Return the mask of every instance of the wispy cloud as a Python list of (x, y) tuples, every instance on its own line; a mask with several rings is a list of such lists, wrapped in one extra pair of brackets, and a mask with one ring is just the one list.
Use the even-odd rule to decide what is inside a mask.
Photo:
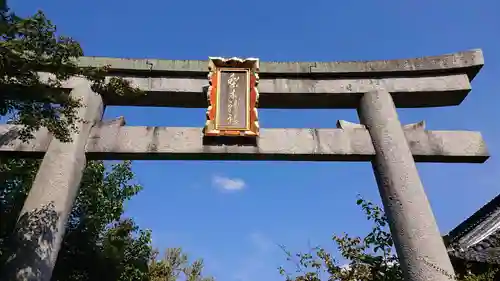
[(270, 239), (263, 234), (259, 232), (254, 232), (249, 235), (249, 238), (251, 242), (255, 247), (258, 253), (265, 253), (269, 252), (272, 248), (276, 246), (271, 239)]
[(272, 255), (275, 245), (271, 239), (261, 232), (251, 232), (247, 238), (253, 248), (250, 252), (245, 254), (244, 257), (245, 257), (239, 265), (235, 267), (235, 271), (233, 275), (233, 278), (238, 281), (247, 281), (256, 280), (267, 274), (272, 274), (272, 272), (278, 273), (274, 266), (270, 266), (273, 264), (272, 259)]
[(220, 176), (213, 176), (212, 180), (212, 184), (216, 187), (223, 190), (230, 191), (238, 191), (243, 189), (247, 186), (244, 180), (237, 178), (232, 178)]

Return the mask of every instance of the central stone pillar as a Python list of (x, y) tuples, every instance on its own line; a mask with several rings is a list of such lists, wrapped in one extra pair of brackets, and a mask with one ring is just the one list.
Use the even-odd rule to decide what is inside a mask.
[(371, 136), (376, 155), (372, 163), (376, 179), (400, 263), (406, 280), (411, 281), (444, 281), (452, 280), (454, 272), (421, 181), (401, 124), (391, 95), (385, 89), (366, 93), (362, 96), (358, 110), (361, 123), (365, 125)]
[(85, 148), (92, 126), (103, 117), (103, 103), (100, 96), (92, 91), (88, 83), (84, 83), (78, 87), (73, 89), (71, 93), (72, 97), (80, 100), (83, 106), (78, 109), (78, 116), (81, 120), (76, 123), (76, 131), (71, 131), (71, 142), (63, 143), (54, 138), (51, 142), (45, 155), (18, 220), (12, 242), (14, 254), (7, 263), (4, 271), (1, 275), (1, 280), (18, 281), (50, 281), (65, 231), (65, 225), (76, 197), (86, 163)]

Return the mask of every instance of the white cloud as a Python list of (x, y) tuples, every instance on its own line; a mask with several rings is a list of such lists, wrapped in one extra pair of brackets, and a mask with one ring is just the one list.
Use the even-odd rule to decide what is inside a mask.
[(266, 253), (272, 249), (275, 245), (277, 247), (270, 239), (261, 233), (259, 232), (254, 232), (249, 235), (250, 240), (252, 243), (256, 248), (259, 253)]
[(237, 178), (231, 178), (220, 176), (214, 176), (212, 179), (212, 184), (217, 187), (224, 190), (231, 191), (235, 191), (242, 190), (246, 185), (245, 181), (241, 179)]
[(273, 264), (273, 262), (270, 258), (275, 246), (272, 240), (264, 234), (260, 232), (252, 232), (247, 237), (247, 239), (253, 247), (251, 251), (243, 254), (244, 259), (239, 264), (233, 268), (235, 270), (232, 276), (236, 281), (249, 281), (263, 278), (260, 278), (272, 272), (279, 272), (269, 265)]

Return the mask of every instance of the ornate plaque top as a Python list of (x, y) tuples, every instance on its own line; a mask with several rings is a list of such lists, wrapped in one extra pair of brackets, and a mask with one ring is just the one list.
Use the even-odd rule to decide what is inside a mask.
[(207, 93), (207, 97), (209, 105), (207, 111), (207, 121), (204, 130), (204, 136), (232, 136), (255, 137), (259, 135), (258, 115), (257, 112), (258, 92), (257, 87), (259, 77), (257, 73), (259, 68), (259, 60), (255, 58), (230, 58), (226, 59), (218, 57), (209, 57), (209, 73), (208, 78), (210, 86)]

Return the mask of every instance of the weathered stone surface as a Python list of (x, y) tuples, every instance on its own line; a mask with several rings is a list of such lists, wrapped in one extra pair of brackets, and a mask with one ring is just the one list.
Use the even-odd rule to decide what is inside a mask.
[[(104, 126), (94, 127), (87, 143), (87, 159), (125, 159), (148, 160), (162, 159), (166, 160), (191, 159), (221, 160), (225, 159), (244, 160), (289, 160), (312, 161), (369, 161), (374, 158), (375, 152), (368, 131), (364, 129), (261, 129), (261, 135), (257, 147), (249, 146), (213, 146), (203, 145), (201, 128), (164, 127), (124, 126)], [(479, 132), (459, 131), (429, 131), (410, 129), (406, 129), (405, 134), (415, 160), (419, 162), (440, 162), (481, 163), (487, 160), (489, 156), (484, 140)], [(0, 154), (9, 155), (40, 157), (47, 148), (43, 145), (50, 142), (50, 136), (40, 134), (34, 142), (23, 144), (16, 140), (0, 145)], [(0, 127), (0, 137), (14, 127), (5, 125)]]
[[(338, 120), (337, 123), (337, 128), (342, 129), (366, 129), (366, 126), (362, 124), (355, 123), (343, 120)], [(406, 130), (425, 130), (425, 121), (420, 121), (420, 122), (409, 124), (403, 125), (403, 129)]]
[[(425, 107), (459, 105), (471, 89), (469, 84), (484, 63), (482, 50), (472, 50), (448, 55), (410, 59), (375, 61), (339, 62), (261, 62), (259, 74), (261, 78), (259, 89), (260, 93), (259, 108), (356, 108), (362, 93), (379, 89), (385, 89), (392, 93), (396, 107)], [(127, 78), (140, 88), (148, 92), (148, 96), (129, 98), (116, 95), (110, 95), (103, 97), (105, 104), (112, 105), (193, 107), (203, 108), (207, 107), (206, 92), (207, 86), (208, 61), (166, 60), (145, 59), (141, 60), (130, 59), (84, 57), (80, 59), (81, 66), (111, 66), (111, 74)], [(80, 83), (81, 78), (73, 78), (66, 85), (69, 89), (76, 83)], [(30, 98), (38, 98), (34, 95)]]
[[(49, 280), (64, 231), (64, 225), (76, 193), (86, 159), (203, 160), (366, 161), (372, 161), (402, 265), (407, 279), (443, 281), (447, 279), (433, 271), (435, 265), (448, 272), (452, 270), (426, 199), (414, 162), (451, 162), (482, 163), (489, 158), (488, 152), (480, 133), (460, 131), (426, 131), (423, 123), (402, 126), (397, 119), (396, 107), (423, 107), (459, 105), (470, 91), (470, 82), (485, 62), (481, 49), (441, 56), (402, 60), (351, 62), (313, 62), (261, 63), (261, 72), (259, 108), (358, 108), (363, 125), (341, 122), (338, 129), (263, 129), (256, 145), (207, 145), (203, 140), (201, 128), (134, 127), (124, 126), (124, 119), (108, 122), (94, 122), (100, 119), (103, 107), (101, 98), (91, 100), (91, 106), (78, 112), (90, 122), (78, 124), (79, 130), (72, 143), (60, 143), (44, 130), (40, 130), (32, 142), (25, 144), (16, 140), (16, 126), (0, 126), (0, 156), (45, 158), (23, 209), (23, 215), (32, 215), (28, 227), (35, 226), (42, 232), (22, 234), (20, 239), (29, 240), (29, 248), (18, 247), (18, 254), (5, 274), (7, 280)], [(79, 60), (81, 66), (111, 66), (110, 75), (124, 77), (148, 94), (144, 97), (122, 97), (115, 94), (106, 94), (102, 99), (107, 105), (206, 107), (207, 61), (137, 60), (87, 57)], [(74, 76), (64, 85), (76, 94), (90, 91), (87, 82)], [(25, 95), (7, 96), (10, 91), (1, 91), (1, 98), (40, 98), (27, 90)], [(86, 89), (77, 87), (86, 83)], [(51, 76), (41, 73), (45, 79)], [(41, 233), (44, 237), (32, 236)]]
[(376, 154), (372, 162), (373, 169), (389, 224), (394, 243), (405, 280), (412, 281), (446, 281), (453, 280), (454, 271), (441, 236), (429, 202), (426, 195), (415, 164), (411, 142), (406, 135), (400, 122), (391, 95), (386, 91), (381, 90), (366, 93), (361, 100), (358, 112), (361, 123), (365, 125), (371, 137)]
[(34, 138), (32, 141), (25, 143), (18, 140), (18, 136), (19, 126), (11, 125), (0, 125), (0, 156), (8, 156), (12, 153), (17, 153), (24, 154), (29, 153), (26, 157), (41, 159), (44, 155), (47, 150), (52, 138), (47, 129), (43, 128), (35, 132)]
[[(483, 53), (479, 48), (467, 51), (438, 56), (430, 56), (418, 58), (389, 60), (369, 61), (323, 62), (260, 62), (260, 78), (275, 77), (297, 78), (311, 75), (327, 77), (338, 77), (346, 74), (358, 77), (371, 77), (383, 74), (391, 76), (399, 75), (403, 76), (427, 74), (436, 75), (445, 72), (466, 73), (472, 80), (484, 63)], [(173, 75), (177, 77), (206, 77), (208, 60), (175, 60), (108, 58), (104, 57), (81, 57), (78, 62), (83, 66), (102, 66), (109, 65), (116, 73), (128, 73), (134, 76), (156, 77)]]
[[(434, 271), (433, 265), (448, 272), (452, 270), (419, 178), (414, 162), (456, 162), (479, 163), (486, 161), (489, 155), (480, 133), (459, 131), (424, 131), (424, 123), (402, 126), (397, 119), (396, 107), (423, 107), (459, 105), (470, 91), (470, 83), (484, 63), (481, 49), (441, 56), (398, 60), (358, 62), (261, 62), (261, 72), (259, 108), (358, 108), (363, 125), (339, 122), (340, 129), (263, 129), (256, 145), (207, 145), (203, 140), (201, 128), (134, 127), (124, 126), (123, 118), (110, 122), (99, 122), (103, 108), (102, 99), (107, 105), (206, 107), (207, 61), (138, 60), (103, 58), (80, 58), (79, 63), (83, 66), (111, 66), (111, 75), (124, 77), (148, 94), (144, 97), (129, 98), (112, 94), (102, 97), (89, 95), (88, 83), (81, 78), (71, 78), (65, 86), (88, 101), (88, 107), (78, 112), (87, 122), (77, 124), (79, 129), (71, 143), (60, 143), (44, 130), (40, 130), (32, 142), (25, 144), (16, 140), (16, 126), (0, 125), (0, 156), (44, 158), (33, 187), (26, 201), (18, 225), (20, 242), (17, 255), (3, 273), (7, 280), (49, 280), (64, 233), (64, 225), (77, 192), (86, 159), (238, 160), (353, 161), (372, 161), (404, 272), (408, 280), (448, 280)], [(39, 98), (27, 89), (27, 95), (7, 96), (10, 91), (1, 91), (1, 98)], [(26, 215), (29, 221), (23, 226)], [(77, 88), (85, 83), (86, 88)]]
[[(356, 108), (363, 93), (378, 89), (385, 89), (392, 93), (396, 107), (423, 107), (457, 105), (461, 103), (470, 91), (471, 87), (466, 74), (458, 74), (432, 77), (403, 77), (372, 79), (287, 79), (282, 78), (266, 79), (261, 79), (259, 83), (259, 108)], [(102, 97), (107, 105), (114, 105), (193, 107), (204, 108), (208, 106), (206, 95), (208, 83), (206, 78), (183, 78), (161, 77), (152, 78), (130, 77), (124, 77), (140, 89), (147, 92), (147, 96), (133, 97), (127, 97), (115, 95), (109, 95)], [(83, 78), (72, 78), (65, 83), (64, 87), (71, 88), (82, 82)], [(48, 79), (51, 75), (40, 73), (42, 78)]]
[[(44, 281), (49, 281), (60, 249), (68, 217), (77, 194), (86, 160), (85, 147), (90, 133), (94, 124), (101, 119), (104, 107), (100, 96), (92, 91), (87, 83), (75, 88), (71, 93), (74, 98), (80, 99), (83, 105), (77, 112), (78, 116), (82, 120), (76, 123), (76, 131), (70, 133), (72, 142), (63, 143), (56, 139), (51, 139), (44, 129), (37, 133), (38, 143), (30, 147), (36, 149), (43, 149), (46, 153), (39, 153), (33, 156), (43, 156), (43, 159), (30, 191), (26, 199), (16, 226), (16, 234), (11, 242), (15, 245), (15, 255), (9, 259), (1, 276), (0, 280), (25, 281), (37, 280)], [(12, 139), (16, 130), (8, 130)]]

